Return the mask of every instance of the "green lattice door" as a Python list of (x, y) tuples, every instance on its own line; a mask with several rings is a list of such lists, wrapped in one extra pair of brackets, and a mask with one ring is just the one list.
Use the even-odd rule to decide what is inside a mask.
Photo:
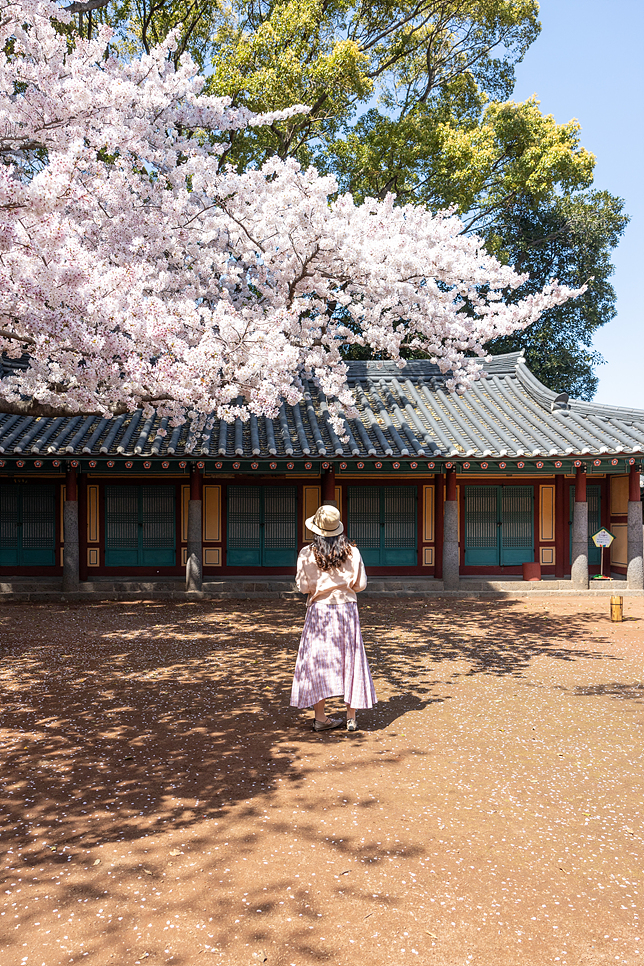
[(176, 565), (176, 532), (175, 515), (176, 493), (175, 488), (170, 486), (106, 486), (105, 491), (105, 566), (145, 566), (152, 567)]
[[(592, 535), (601, 529), (601, 487), (597, 485), (587, 485), (588, 516), (588, 566), (599, 567), (601, 562), (601, 551), (592, 540)], [(569, 558), (572, 562), (572, 525), (575, 489), (574, 484), (570, 489), (570, 521)]]
[(464, 511), (465, 554), (465, 566), (515, 566), (534, 560), (534, 528), (533, 515), (534, 491), (532, 486), (466, 486)]
[(348, 534), (350, 539), (356, 543), (367, 566), (415, 566), (417, 562), (417, 491), (415, 487), (348, 487)]
[(24, 485), (8, 484), (0, 486), (0, 566), (53, 566), (56, 562), (56, 500), (55, 485)]
[(500, 562), (501, 566), (514, 566), (534, 561), (534, 521), (533, 516), (534, 490), (532, 486), (502, 486), (501, 493)]
[(499, 566), (499, 522), (498, 487), (466, 486), (464, 496), (465, 566)]
[(227, 497), (227, 565), (232, 566), (257, 567), (295, 567), (297, 556), (297, 491), (295, 487), (263, 487), (229, 486)]

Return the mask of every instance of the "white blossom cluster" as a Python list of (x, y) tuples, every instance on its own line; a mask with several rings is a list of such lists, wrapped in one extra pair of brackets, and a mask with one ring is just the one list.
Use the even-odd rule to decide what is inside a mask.
[(226, 419), (276, 413), (282, 398), (293, 404), (302, 397), (299, 375), (310, 377), (328, 394), (334, 426), (342, 433), (342, 414), (352, 415), (353, 399), (346, 385), (341, 346), (356, 342), (399, 361), (401, 344), (425, 351), (450, 376), (450, 389), (466, 387), (479, 373), (487, 341), (526, 327), (544, 311), (577, 293), (556, 283), (513, 305), (502, 296), (527, 278), (485, 253), (481, 240), (463, 235), (463, 224), (449, 213), (431, 214), (421, 206), (396, 206), (393, 198), (356, 205), (350, 195), (338, 195), (335, 181), (290, 161), (271, 160), (260, 169), (238, 173), (220, 164), (219, 132), (282, 120), (303, 108), (259, 116), (231, 107), (227, 99), (204, 96), (196, 65), (186, 56), (176, 70), (168, 56), (173, 39), (138, 59), (123, 63), (111, 55), (107, 28), (91, 41), (66, 37), (56, 25), (70, 17), (47, 0), (0, 0), (0, 351), (13, 358), (28, 353), (30, 367), (0, 381), (0, 410), (38, 414), (113, 413), (154, 408), (174, 424), (198, 413)]

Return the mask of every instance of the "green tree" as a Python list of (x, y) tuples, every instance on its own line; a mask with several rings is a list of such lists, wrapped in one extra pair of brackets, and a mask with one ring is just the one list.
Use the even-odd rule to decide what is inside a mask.
[[(512, 94), (515, 66), (539, 32), (537, 0), (369, 0), (356, 5), (349, 0), (172, 0), (92, 0), (103, 5), (91, 12), (93, 23), (108, 22), (118, 31), (120, 48), (125, 54), (165, 39), (170, 30), (178, 29), (178, 51), (189, 50), (208, 75), (210, 92), (230, 96), (234, 103), (259, 111), (279, 109), (303, 102), (311, 110), (252, 138), (250, 147), (239, 137), (226, 157), (240, 164), (274, 155), (296, 157), (305, 164), (325, 158), (342, 125), (348, 124), (376, 97), (388, 116), (402, 121), (420, 104), (427, 105), (453, 91), (459, 101), (471, 101), (474, 112), (480, 107), (480, 97), (506, 98)], [(89, 14), (79, 12), (79, 24), (86, 33)]]
[(492, 102), (484, 107), (479, 119), (470, 120), (440, 102), (432, 111), (417, 109), (407, 119), (398, 123), (374, 111), (359, 120), (354, 129), (335, 143), (336, 172), (343, 187), (361, 197), (393, 191), (401, 201), (423, 200), (430, 208), (454, 207), (463, 218), (466, 229), (484, 235), (489, 251), (531, 275), (523, 290), (539, 290), (551, 277), (576, 287), (588, 282), (587, 294), (543, 315), (538, 323), (508, 339), (499, 340), (489, 346), (491, 352), (523, 350), (533, 372), (550, 388), (590, 400), (598, 384), (592, 368), (602, 360), (591, 348), (594, 331), (614, 317), (616, 296), (609, 279), (613, 273), (611, 254), (628, 222), (621, 200), (605, 192), (591, 191), (595, 158), (579, 144), (579, 123), (557, 124), (553, 117), (541, 114), (536, 99), (521, 104)]
[(589, 191), (582, 193), (533, 202), (526, 198), (504, 211), (497, 242), (503, 241), (504, 253), (519, 270), (530, 272), (530, 279), (521, 291), (536, 291), (537, 279), (554, 277), (571, 286), (578, 286), (588, 279), (588, 292), (568, 305), (551, 309), (533, 326), (521, 333), (495, 341), (489, 347), (492, 353), (523, 350), (529, 367), (548, 387), (584, 399), (591, 399), (596, 389), (597, 379), (592, 369), (602, 358), (591, 348), (594, 331), (614, 317), (616, 296), (610, 278), (614, 271), (610, 257), (610, 250), (616, 246), (629, 218), (623, 213), (623, 202), (605, 191)]
[(375, 0), (357, 5), (346, 0), (260, 0), (234, 4), (229, 24), (220, 31), (210, 84), (211, 89), (255, 110), (280, 109), (299, 102), (309, 106), (310, 112), (251, 136), (251, 146), (237, 140), (228, 155), (232, 162), (260, 161), (274, 154), (333, 170), (341, 132), (350, 130), (355, 118), (375, 101), (392, 124), (402, 124), (420, 106), (427, 107), (450, 96), (461, 110), (479, 110), (481, 97), (507, 97), (512, 93), (514, 68), (538, 33), (536, 0)]
[(177, 31), (175, 47), (172, 54), (175, 64), (185, 52), (189, 52), (201, 69), (207, 69), (214, 53), (218, 30), (228, 17), (222, 0), (80, 0), (71, 4), (62, 4), (77, 16), (77, 30), (82, 36), (91, 38), (100, 24), (107, 24), (117, 31), (117, 38), (113, 46), (122, 56), (127, 56), (150, 52), (151, 48), (164, 41), (171, 31)]

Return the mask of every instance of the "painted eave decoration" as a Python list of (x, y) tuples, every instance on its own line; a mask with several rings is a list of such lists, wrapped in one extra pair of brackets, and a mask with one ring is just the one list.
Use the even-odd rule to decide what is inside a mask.
[[(463, 395), (451, 395), (438, 368), (425, 360), (412, 360), (401, 370), (394, 363), (350, 362), (348, 381), (354, 391), (360, 418), (346, 421), (346, 442), (340, 439), (329, 424), (327, 399), (313, 383), (305, 384), (305, 397), (297, 407), (283, 404), (276, 419), (252, 417), (249, 423), (216, 421), (210, 431), (200, 434), (189, 421), (174, 429), (159, 417), (143, 418), (141, 411), (113, 418), (89, 417), (40, 418), (0, 414), (0, 468), (53, 470), (74, 460), (83, 471), (114, 469), (141, 472), (176, 472), (196, 463), (204, 470), (254, 474), (301, 472), (319, 473), (326, 463), (341, 472), (434, 473), (452, 467), (463, 473), (537, 473), (572, 472), (582, 464), (590, 472), (623, 473), (639, 462), (644, 451), (644, 411), (578, 402), (549, 390), (532, 375), (519, 352), (495, 357), (486, 367), (486, 375)], [(12, 368), (10, 362), (0, 359), (0, 378)]]

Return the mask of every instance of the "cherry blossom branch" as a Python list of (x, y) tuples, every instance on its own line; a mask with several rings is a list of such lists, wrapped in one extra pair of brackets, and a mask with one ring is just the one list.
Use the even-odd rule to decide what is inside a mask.
[[(354, 411), (341, 352), (344, 344), (357, 343), (401, 363), (400, 347), (409, 343), (436, 361), (453, 391), (470, 385), (480, 374), (486, 342), (519, 330), (577, 293), (553, 282), (541, 292), (506, 303), (506, 295), (528, 279), (487, 254), (480, 239), (467, 234), (461, 221), (447, 213), (433, 215), (422, 206), (397, 204), (391, 194), (356, 205), (351, 196), (339, 194), (336, 180), (289, 160), (269, 159), (262, 168), (239, 172), (222, 166), (220, 135), (289, 119), (305, 107), (256, 116), (225, 99), (202, 95), (203, 82), (190, 58), (172, 59), (173, 39), (126, 63), (105, 55), (112, 32), (100, 26), (94, 39), (77, 38), (71, 51), (52, 23), (71, 15), (48, 0), (0, 0), (0, 51), (11, 39), (12, 57), (0, 59), (0, 150), (10, 162), (0, 167), (0, 353), (28, 348), (28, 363), (0, 378), (0, 412), (37, 416), (88, 414), (119, 415), (142, 407), (148, 416), (155, 410), (175, 427), (190, 413), (196, 422), (275, 414), (284, 400), (293, 405), (303, 397), (301, 374), (313, 378), (327, 395), (334, 429), (343, 435), (342, 414)], [(294, 123), (285, 136), (300, 136)]]
[(4, 328), (0, 328), (0, 338), (4, 338), (11, 341), (16, 341), (28, 345), (36, 345), (36, 341), (28, 336), (19, 334)]

